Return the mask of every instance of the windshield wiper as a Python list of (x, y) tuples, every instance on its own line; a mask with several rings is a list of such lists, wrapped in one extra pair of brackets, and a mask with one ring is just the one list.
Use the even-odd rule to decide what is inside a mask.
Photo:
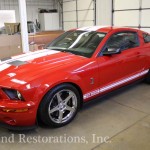
[(61, 50), (61, 52), (74, 54), (75, 55), (72, 51), (68, 50)]
[(60, 51), (66, 53), (70, 53), (75, 55), (73, 52), (67, 49), (57, 48), (51, 48), (49, 47), (50, 50), (55, 50)]
[(52, 50), (56, 50), (59, 51), (64, 50), (66, 49), (54, 47), (54, 48), (51, 47), (47, 47), (47, 49)]

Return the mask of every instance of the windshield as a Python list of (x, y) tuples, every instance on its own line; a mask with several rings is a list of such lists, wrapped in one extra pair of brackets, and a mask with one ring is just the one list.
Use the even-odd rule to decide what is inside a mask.
[(81, 31), (77, 30), (75, 31), (69, 31), (65, 33), (55, 40), (48, 45), (47, 48), (53, 50), (58, 50), (63, 52), (67, 52), (86, 57), (91, 57), (100, 43), (103, 39), (105, 37), (106, 33), (101, 33), (93, 31)]

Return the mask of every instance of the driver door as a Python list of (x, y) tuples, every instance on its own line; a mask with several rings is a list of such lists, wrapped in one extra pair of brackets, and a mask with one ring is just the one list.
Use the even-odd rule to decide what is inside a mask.
[[(115, 87), (115, 85), (117, 86), (119, 82), (121, 85), (121, 81), (128, 81), (127, 79), (132, 76), (137, 74), (143, 70), (144, 70), (145, 64), (145, 57), (141, 54), (142, 49), (140, 46), (138, 36), (139, 35), (135, 32), (118, 32), (120, 33), (113, 34), (105, 45), (103, 50), (101, 56), (98, 57), (99, 73), (99, 81), (100, 87), (106, 87), (110, 85), (110, 86)], [(119, 54), (114, 54), (105, 56), (102, 54), (106, 51), (114, 49), (119, 49), (120, 47), (121, 53)]]

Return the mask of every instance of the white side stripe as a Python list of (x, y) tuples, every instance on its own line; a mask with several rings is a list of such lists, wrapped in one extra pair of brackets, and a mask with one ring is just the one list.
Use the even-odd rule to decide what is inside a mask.
[(129, 77), (125, 79), (121, 80), (117, 82), (113, 82), (115, 83), (109, 85), (95, 90), (83, 95), (83, 98), (86, 99), (99, 94), (109, 90), (113, 88), (128, 82), (133, 80), (146, 74), (150, 71), (148, 70), (150, 69), (146, 70), (135, 75)]

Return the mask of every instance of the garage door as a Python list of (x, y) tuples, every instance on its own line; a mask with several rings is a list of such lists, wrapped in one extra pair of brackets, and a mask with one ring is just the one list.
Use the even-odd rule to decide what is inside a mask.
[(63, 26), (64, 30), (69, 30), (69, 29), (81, 27), (86, 26), (93, 26), (95, 23), (95, 1), (93, 0), (63, 0)]
[(138, 28), (145, 31), (150, 32), (150, 0), (113, 0), (113, 23), (111, 23), (115, 26), (124, 26), (129, 27)]

